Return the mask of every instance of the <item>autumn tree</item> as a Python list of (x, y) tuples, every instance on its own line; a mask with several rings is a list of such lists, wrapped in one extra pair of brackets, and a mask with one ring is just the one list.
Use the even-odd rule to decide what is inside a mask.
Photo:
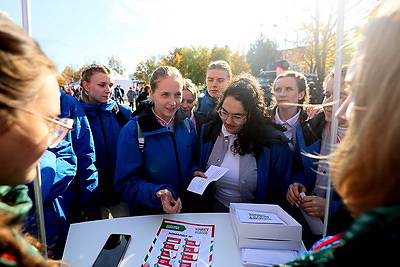
[(201, 46), (197, 47), (193, 47), (176, 48), (165, 56), (161, 57), (162, 64), (176, 67), (181, 73), (183, 77), (191, 79), (195, 84), (200, 84), (204, 83), (205, 79), (205, 74), (207, 66), (210, 61), (211, 56), (210, 51), (206, 48)]
[(112, 57), (108, 57), (108, 66), (113, 70), (121, 75), (124, 75), (126, 68), (124, 68), (121, 61), (116, 58), (114, 57), (116, 56), (110, 56)]
[[(290, 60), (291, 65), (296, 65), (298, 71), (313, 73), (317, 74), (319, 81), (323, 81), (326, 73), (332, 69), (335, 63), (336, 41), (336, 1), (325, 2), (322, 11), (320, 7), (320, 1), (316, 0), (314, 10), (308, 9), (304, 10), (309, 13), (310, 20), (303, 23), (303, 26), (297, 31), (301, 37), (298, 41), (292, 43), (297, 48), (286, 51), (287, 55)], [(343, 64), (349, 64), (353, 53), (351, 45), (348, 45), (360, 29), (355, 29), (346, 29), (344, 35), (344, 46), (342, 49), (342, 60)], [(370, 16), (382, 0), (378, 0), (375, 4), (368, 7), (368, 10), (362, 10), (366, 18)], [(357, 2), (350, 6), (349, 2), (346, 6), (346, 15), (357, 6), (360, 2)], [(359, 9), (357, 13), (361, 12)]]
[[(163, 65), (167, 65), (175, 67), (180, 71), (183, 77), (191, 79), (196, 85), (203, 85), (205, 82), (206, 71), (209, 63), (216, 60), (226, 60), (230, 65), (234, 74), (238, 74), (244, 71), (249, 73), (250, 69), (245, 56), (240, 54), (239, 52), (232, 53), (232, 51), (228, 46), (222, 47), (215, 47), (211, 50), (202, 46), (195, 47), (191, 47), (175, 48), (163, 56), (160, 56), (160, 60), (158, 62), (155, 57), (145, 62), (140, 62), (135, 73), (136, 78), (145, 80), (146, 72), (150, 77), (151, 73), (146, 71), (150, 69), (153, 71), (157, 66)], [(148, 67), (153, 66), (154, 68)]]
[(69, 66), (65, 67), (61, 74), (61, 76), (68, 82), (66, 83), (71, 83), (76, 82), (80, 80), (80, 74), (79, 70), (76, 70), (76, 68), (72, 66)]
[(250, 65), (247, 61), (246, 57), (242, 54), (238, 52), (236, 52), (231, 55), (231, 63), (230, 63), (233, 75), (237, 75), (243, 72), (250, 73), (251, 71)]
[(142, 80), (147, 84), (149, 84), (150, 80), (150, 78), (153, 72), (159, 65), (159, 64), (155, 56), (154, 56), (149, 59), (145, 61), (141, 61), (137, 66), (134, 75), (137, 79)]
[(214, 47), (211, 52), (211, 56), (210, 61), (224, 60), (225, 61), (229, 63), (231, 62), (231, 58), (232, 50), (227, 46), (223, 47)]

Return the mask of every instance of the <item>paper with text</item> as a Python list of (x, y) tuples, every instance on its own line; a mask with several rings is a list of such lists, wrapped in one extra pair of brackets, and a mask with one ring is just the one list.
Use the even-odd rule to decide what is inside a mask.
[(229, 169), (227, 168), (220, 167), (213, 165), (212, 164), (204, 174), (208, 177), (206, 178), (198, 177), (194, 177), (186, 190), (202, 195), (207, 187), (211, 182), (216, 181), (222, 177)]
[(255, 211), (245, 210), (235, 210), (236, 213), (240, 222), (245, 223), (269, 224), (286, 224), (285, 222), (280, 219), (278, 215), (271, 213)]

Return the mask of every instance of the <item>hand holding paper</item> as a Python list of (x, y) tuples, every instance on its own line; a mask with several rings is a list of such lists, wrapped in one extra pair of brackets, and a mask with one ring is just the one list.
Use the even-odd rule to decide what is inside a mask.
[[(324, 225), (321, 219), (316, 217), (313, 217), (308, 215), (303, 211), (301, 207), (300, 208), (300, 209), (303, 215), (311, 230), (313, 234), (317, 234), (318, 235), (322, 234), (324, 229)], [(305, 197), (306, 196), (304, 193), (300, 193), (301, 197)]]
[(211, 165), (207, 171), (206, 170), (205, 174), (207, 178), (198, 177), (194, 177), (188, 187), (187, 190), (201, 195), (203, 194), (206, 188), (211, 182), (216, 181), (222, 177), (229, 169), (227, 168), (220, 167), (213, 165)]

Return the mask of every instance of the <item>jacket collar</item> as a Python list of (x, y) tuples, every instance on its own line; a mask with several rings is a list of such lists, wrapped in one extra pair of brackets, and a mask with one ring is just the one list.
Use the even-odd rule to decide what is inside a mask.
[[(150, 132), (164, 128), (157, 120), (151, 109), (153, 106), (153, 104), (149, 104), (144, 108), (143, 112), (139, 115), (138, 122), (143, 132)], [(179, 108), (175, 114), (175, 117), (174, 122), (175, 128), (187, 118), (186, 114), (180, 109)]]
[(303, 134), (305, 142), (307, 147), (316, 142), (317, 141), (322, 139), (322, 132), (326, 124), (325, 115), (324, 113), (319, 113), (312, 119), (301, 124)]
[(114, 107), (116, 104), (117, 103), (113, 100), (111, 99), (106, 103), (86, 103), (81, 100), (80, 101), (81, 104), (86, 113), (87, 112), (91, 113), (92, 112), (97, 112), (98, 110), (105, 111), (109, 111), (111, 112)]

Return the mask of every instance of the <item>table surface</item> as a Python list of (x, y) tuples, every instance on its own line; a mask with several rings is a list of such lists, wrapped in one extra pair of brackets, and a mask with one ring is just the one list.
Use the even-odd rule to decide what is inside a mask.
[(206, 224), (215, 224), (215, 232), (213, 256), (213, 266), (242, 266), (240, 252), (234, 236), (229, 213), (182, 213), (180, 214), (168, 214), (119, 218), (72, 224), (70, 228), (63, 257), (64, 261), (74, 267), (87, 267), (92, 265), (106, 240), (111, 233), (131, 234), (132, 238), (124, 257), (121, 266), (139, 267), (142, 263), (161, 224), (163, 218), (178, 220), (191, 223)]

